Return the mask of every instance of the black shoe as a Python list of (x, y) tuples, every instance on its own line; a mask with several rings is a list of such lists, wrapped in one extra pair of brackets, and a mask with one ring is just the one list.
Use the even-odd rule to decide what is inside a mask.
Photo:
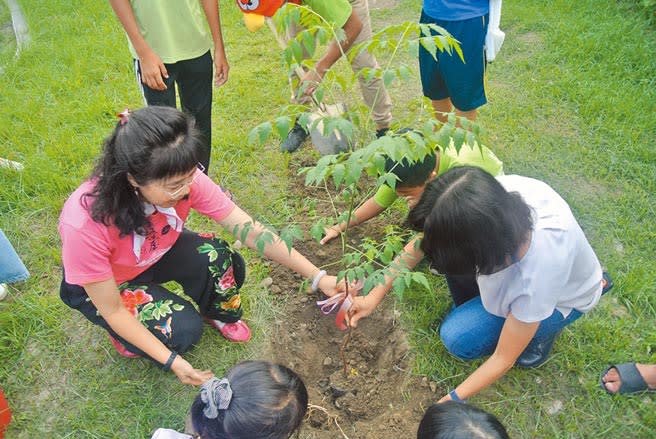
[(284, 142), (280, 146), (281, 152), (287, 152), (292, 153), (299, 149), (307, 138), (309, 134), (305, 130), (305, 129), (298, 124), (295, 124), (293, 128), (289, 132), (287, 137)]
[(377, 139), (382, 137), (386, 135), (389, 130), (389, 128), (380, 128), (382, 129), (377, 129), (375, 135)]
[(540, 340), (533, 339), (519, 357), (516, 362), (517, 366), (525, 368), (534, 368), (540, 366), (547, 360), (556, 338), (557, 338), (561, 331), (560, 329), (551, 336), (551, 337)]

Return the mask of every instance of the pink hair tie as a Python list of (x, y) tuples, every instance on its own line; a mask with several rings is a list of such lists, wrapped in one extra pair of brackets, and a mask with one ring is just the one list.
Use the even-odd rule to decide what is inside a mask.
[(129, 109), (129, 108), (126, 107), (124, 111), (120, 113), (117, 114), (117, 116), (120, 120), (119, 121), (120, 125), (125, 125), (128, 121), (129, 116), (131, 113)]

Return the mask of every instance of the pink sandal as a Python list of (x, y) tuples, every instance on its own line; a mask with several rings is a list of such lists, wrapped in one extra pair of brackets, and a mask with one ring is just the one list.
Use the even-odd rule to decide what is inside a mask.
[(111, 335), (112, 334), (107, 333), (108, 336), (112, 344), (119, 354), (124, 357), (129, 358), (141, 358), (141, 355), (134, 353), (130, 351), (120, 342)]
[(239, 343), (244, 343), (249, 341), (251, 337), (251, 331), (247, 324), (242, 320), (232, 323), (224, 323), (220, 321), (207, 318), (204, 318), (205, 321), (220, 332), (228, 341)]

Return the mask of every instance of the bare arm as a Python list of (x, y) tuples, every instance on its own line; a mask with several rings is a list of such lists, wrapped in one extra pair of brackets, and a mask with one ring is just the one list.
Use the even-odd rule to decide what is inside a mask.
[(351, 14), (342, 28), (345, 34), (345, 39), (341, 41), (333, 40), (322, 58), (317, 63), (314, 70), (307, 72), (301, 79), (301, 84), (305, 83), (309, 83), (304, 90), (304, 94), (308, 95), (312, 94), (328, 69), (330, 69), (339, 58), (349, 50), (355, 40), (362, 30), (362, 22), (353, 10)]
[[(540, 322), (530, 323), (522, 322), (518, 320), (510, 313), (503, 327), (500, 336), (497, 346), (493, 354), (478, 368), (455, 389), (458, 396), (462, 399), (468, 398), (476, 394), (496, 381), (512, 368), (518, 358), (527, 346), (539, 328)], [(451, 400), (450, 396), (446, 395), (439, 402)]]
[[(383, 212), (386, 208), (380, 206), (372, 197), (355, 210), (352, 215), (348, 224), (348, 228), (365, 222)], [(336, 237), (347, 229), (346, 221), (336, 225), (335, 225), (324, 230), (325, 234), (324, 238), (320, 242), (321, 245), (325, 244)]]
[[(273, 234), (273, 242), (267, 244), (264, 248), (264, 255), (268, 258), (275, 261), (308, 279), (312, 280), (319, 273), (320, 269), (293, 248), (289, 252), (286, 245), (277, 235)], [(267, 232), (264, 226), (258, 222), (254, 221), (250, 215), (245, 212), (236, 205), (232, 212), (224, 219), (219, 223), (224, 227), (231, 231), (237, 226), (243, 228), (245, 224), (251, 223), (252, 227), (249, 232), (245, 244), (251, 248), (256, 248), (256, 238), (263, 233)], [(319, 283), (319, 288), (326, 294), (331, 296), (337, 293), (336, 286), (336, 278), (333, 276), (323, 276)]]
[(163, 62), (152, 50), (141, 34), (129, 0), (109, 0), (110, 4), (128, 36), (139, 58), (142, 82), (152, 89), (159, 90), (163, 90), (167, 88), (162, 78), (168, 78), (168, 74)]
[(384, 284), (375, 287), (365, 296), (358, 296), (353, 299), (353, 304), (350, 310), (350, 326), (357, 327), (358, 320), (371, 314), (392, 288), (395, 279), (400, 271), (404, 268), (411, 270), (420, 262), (424, 255), (418, 245), (420, 237), (416, 236), (405, 246), (403, 250), (394, 260), (389, 269), (389, 274), (385, 276)]
[(227, 82), (228, 78), (229, 66), (225, 53), (224, 45), (220, 20), (219, 6), (217, 0), (201, 0), (203, 9), (205, 13), (212, 36), (214, 48), (214, 61), (216, 70), (215, 75), (215, 83), (217, 87), (222, 85)]
[[(146, 328), (123, 305), (114, 278), (103, 281), (84, 285), (84, 288), (91, 300), (105, 320), (114, 331), (128, 342), (137, 347), (161, 364), (165, 364), (172, 352)], [(171, 369), (183, 383), (188, 384), (200, 385), (212, 376), (212, 372), (196, 370), (179, 355), (172, 364)]]

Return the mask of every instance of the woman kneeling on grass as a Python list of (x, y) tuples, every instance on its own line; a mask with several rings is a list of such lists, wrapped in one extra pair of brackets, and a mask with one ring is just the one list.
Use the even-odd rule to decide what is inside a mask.
[[(82, 184), (65, 203), (60, 219), (64, 273), (60, 294), (66, 304), (80, 311), (90, 321), (106, 329), (114, 346), (123, 355), (129, 357), (145, 356), (165, 370), (172, 370), (182, 382), (199, 385), (211, 377), (211, 372), (196, 370), (177, 353), (185, 353), (200, 338), (203, 318), (230, 341), (244, 342), (250, 339), (250, 330), (241, 318), (240, 288), (245, 280), (245, 264), (243, 258), (224, 241), (209, 235), (193, 233), (183, 227), (192, 208), (216, 221), (229, 231), (250, 226), (245, 244), (254, 248), (256, 238), (266, 230), (240, 208), (197, 167), (202, 148), (200, 136), (191, 118), (183, 113), (169, 107), (147, 107), (132, 113), (125, 112), (104, 146), (104, 151), (89, 181)], [(328, 276), (295, 250), (288, 251), (286, 244), (276, 237), (264, 247), (264, 255), (314, 281), (312, 285), (330, 295), (335, 293), (335, 277)], [(199, 307), (200, 316), (192, 304), (160, 285), (174, 280)]]
[(504, 375), (515, 363), (523, 367), (536, 367), (546, 361), (554, 341), (560, 331), (596, 305), (602, 294), (611, 287), (610, 277), (602, 273), (599, 261), (567, 204), (551, 187), (540, 181), (516, 175), (494, 177), (479, 168), (461, 167), (447, 172), (429, 184), (416, 207), (410, 212), (408, 220), (415, 229), (424, 233), (420, 247), (432, 263), (432, 268), (447, 275), (447, 281), (455, 306), (440, 326), (440, 335), (448, 351), (460, 359), (472, 359), (491, 355), (479, 368), (440, 401), (463, 400), (474, 395)]

